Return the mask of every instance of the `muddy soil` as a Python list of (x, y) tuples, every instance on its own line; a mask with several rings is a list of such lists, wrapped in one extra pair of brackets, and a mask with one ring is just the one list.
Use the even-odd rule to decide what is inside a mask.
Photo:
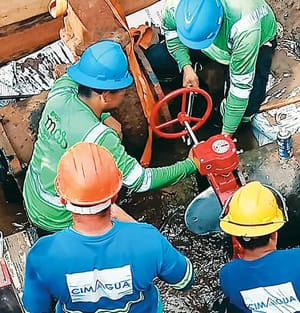
[(272, 74), (275, 80), (275, 84), (269, 91), (269, 95), (274, 98), (276, 97), (285, 98), (294, 90), (299, 91), (300, 89), (300, 10), (300, 2), (296, 0), (288, 0), (284, 1), (280, 0), (270, 0), (268, 1), (275, 13), (277, 19), (280, 24), (278, 34), (278, 47), (275, 53), (272, 65)]

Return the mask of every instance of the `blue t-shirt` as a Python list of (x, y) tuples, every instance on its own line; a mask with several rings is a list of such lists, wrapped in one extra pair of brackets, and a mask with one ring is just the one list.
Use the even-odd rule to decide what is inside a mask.
[(25, 309), (31, 313), (39, 313), (48, 312), (53, 298), (58, 299), (56, 313), (69, 312), (95, 312), (99, 313), (104, 312), (156, 313), (158, 309), (159, 295), (153, 281), (157, 277), (170, 284), (176, 289), (183, 289), (193, 282), (193, 271), (190, 261), (174, 248), (162, 234), (152, 225), (141, 223), (129, 223), (114, 221), (113, 226), (107, 233), (99, 236), (85, 236), (70, 228), (40, 239), (31, 249), (27, 258), (24, 287), (23, 301)]
[(221, 288), (232, 304), (244, 312), (276, 313), (277, 312), (300, 312), (300, 266), (298, 262), (300, 262), (300, 248), (286, 250), (278, 250), (270, 253), (261, 258), (252, 261), (248, 261), (241, 259), (236, 259), (224, 265), (220, 272), (220, 282)]

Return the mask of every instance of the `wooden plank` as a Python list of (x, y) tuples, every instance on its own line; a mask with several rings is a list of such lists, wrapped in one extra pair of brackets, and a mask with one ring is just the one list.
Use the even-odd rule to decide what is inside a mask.
[(30, 18), (48, 12), (48, 6), (49, 0), (28, 0), (24, 1), (16, 0), (11, 0), (9, 1), (0, 1), (0, 27), (8, 25), (25, 20)]
[(125, 15), (128, 15), (138, 11), (147, 7), (157, 2), (159, 2), (159, 0), (141, 0), (137, 1), (129, 0), (119, 0), (120, 3), (125, 13)]
[[(10, 0), (9, 2), (5, 1), (0, 1), (0, 27), (1, 27), (16, 23), (39, 15), (48, 13), (48, 6), (49, 0), (28, 0), (24, 1), (16, 0)], [(119, 1), (126, 15), (128, 15), (138, 11), (147, 7), (159, 1), (160, 0), (144, 0), (140, 1), (124, 0)]]
[(22, 171), (21, 165), (13, 149), (4, 129), (1, 120), (0, 125), (0, 146), (3, 151), (4, 154), (7, 159), (9, 167), (9, 171), (13, 174), (17, 174)]
[(13, 24), (0, 28), (0, 65), (12, 60), (34, 52), (50, 43), (59, 39), (59, 31), (63, 26), (63, 18), (53, 19), (48, 13), (31, 19)]
[(286, 99), (272, 100), (265, 104), (260, 107), (259, 112), (262, 112), (274, 109), (278, 109), (279, 108), (287, 105), (299, 103), (300, 101), (300, 93), (296, 94), (298, 95)]

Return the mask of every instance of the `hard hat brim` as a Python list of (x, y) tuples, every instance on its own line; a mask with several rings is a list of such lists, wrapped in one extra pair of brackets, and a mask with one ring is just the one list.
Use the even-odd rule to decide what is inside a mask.
[(257, 226), (247, 226), (247, 228), (244, 226), (238, 226), (226, 221), (220, 221), (220, 228), (226, 233), (235, 236), (256, 237), (262, 236), (273, 233), (274, 232), (280, 229), (284, 224), (284, 222), (282, 222), (274, 223), (270, 225), (261, 226), (260, 225), (259, 230)]
[(185, 38), (185, 37), (181, 35), (179, 31), (176, 32), (178, 32), (178, 36), (181, 42), (186, 46), (191, 49), (198, 50), (200, 50), (208, 48), (213, 42), (217, 36), (218, 32), (212, 37), (208, 39), (200, 41), (192, 41)]
[(256, 237), (265, 235), (270, 234), (276, 231), (282, 227), (285, 223), (284, 217), (282, 212), (279, 208), (277, 213), (278, 219), (270, 223), (263, 225), (253, 225), (251, 226), (250, 224), (246, 225), (238, 224), (231, 222), (227, 215), (223, 218), (220, 221), (220, 227), (224, 232), (234, 236)]
[(78, 63), (68, 67), (67, 72), (71, 79), (80, 84), (87, 87), (103, 90), (117, 90), (127, 88), (132, 85), (133, 81), (133, 77), (130, 73), (125, 77), (120, 80), (102, 80), (88, 76), (81, 71), (79, 69)]

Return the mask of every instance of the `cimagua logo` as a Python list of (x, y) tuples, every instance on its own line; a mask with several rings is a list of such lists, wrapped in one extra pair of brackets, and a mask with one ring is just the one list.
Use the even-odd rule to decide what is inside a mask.
[(296, 312), (300, 311), (300, 303), (295, 293), (292, 282), (282, 284), (265, 287), (260, 287), (252, 289), (246, 290), (241, 291), (241, 294), (247, 307), (251, 312), (264, 313), (289, 313)]
[(51, 138), (58, 144), (60, 145), (62, 149), (67, 149), (68, 145), (66, 137), (66, 131), (63, 130), (58, 127), (61, 121), (61, 118), (53, 111), (49, 112), (44, 118), (42, 126), (40, 130), (40, 135), (42, 140), (48, 140)]
[[(128, 301), (123, 308), (119, 307), (114, 309), (97, 309), (93, 312), (96, 313), (127, 313), (129, 312), (132, 305), (144, 301), (144, 294), (143, 292), (139, 292), (139, 296), (136, 300)], [(67, 308), (65, 304), (62, 304), (62, 308), (63, 312), (68, 313), (84, 313), (83, 311), (79, 310), (72, 310)]]
[(133, 294), (133, 286), (130, 265), (127, 265), (122, 267), (100, 270), (96, 269), (92, 271), (70, 274), (66, 274), (66, 279), (70, 295), (72, 302), (97, 302), (102, 297), (106, 297), (112, 300), (117, 300), (123, 297), (123, 296)]

